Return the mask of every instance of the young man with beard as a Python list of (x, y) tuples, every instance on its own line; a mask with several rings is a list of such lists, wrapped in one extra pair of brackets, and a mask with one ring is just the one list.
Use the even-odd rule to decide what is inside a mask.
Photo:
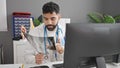
[[(25, 61), (28, 63), (32, 63), (41, 64), (45, 62), (44, 60), (47, 60), (49, 63), (49, 61), (52, 62), (57, 61), (61, 61), (63, 60), (64, 46), (64, 42), (65, 44), (64, 39), (63, 32), (61, 31), (63, 31), (61, 27), (60, 26), (59, 24), (58, 26), (59, 21), (61, 17), (59, 11), (60, 13), (60, 10), (59, 5), (53, 2), (48, 2), (44, 4), (42, 8), (43, 18), (43, 24), (40, 25), (31, 30), (30, 30), (29, 34), (33, 36), (45, 37), (54, 36), (55, 42), (55, 44), (56, 50), (50, 49), (50, 44), (48, 42), (47, 38), (44, 39), (44, 44), (41, 46), (44, 46), (44, 51), (45, 49), (46, 54), (36, 52), (35, 50), (28, 50), (25, 55)], [(24, 34), (26, 31), (27, 30), (23, 27), (22, 26), (21, 30)]]

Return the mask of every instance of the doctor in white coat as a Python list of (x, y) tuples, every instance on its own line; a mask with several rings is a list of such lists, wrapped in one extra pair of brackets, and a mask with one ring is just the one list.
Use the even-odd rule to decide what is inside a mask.
[[(31, 50), (26, 50), (25, 53), (25, 59), (26, 63), (33, 64), (41, 64), (47, 62), (61, 61), (63, 60), (64, 48), (65, 41), (64, 38), (66, 36), (62, 36), (64, 35), (62, 28), (58, 24), (61, 17), (59, 12), (60, 10), (59, 5), (53, 2), (49, 2), (45, 4), (44, 4), (42, 8), (43, 16), (43, 21), (44, 23), (38, 26), (31, 30), (30, 30), (29, 34), (34, 36), (45, 37), (54, 36), (55, 42), (56, 50), (54, 50), (50, 49), (50, 45), (48, 40), (46, 39), (48, 38), (44, 38), (44, 44), (42, 45), (44, 49), (45, 54), (41, 53), (39, 53), (33, 48), (29, 49)], [(21, 30), (24, 34), (26, 31), (27, 30), (23, 27), (21, 27)]]

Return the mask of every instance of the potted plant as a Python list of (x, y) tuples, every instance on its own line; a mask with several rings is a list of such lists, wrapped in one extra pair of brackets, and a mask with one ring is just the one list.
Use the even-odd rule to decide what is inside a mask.
[(33, 21), (33, 23), (35, 27), (43, 23), (41, 22), (37, 19), (35, 18)]
[(117, 16), (114, 16), (115, 21), (118, 23), (120, 23), (120, 15), (115, 15)]
[(106, 14), (102, 14), (97, 12), (91, 12), (93, 13), (89, 13), (88, 16), (90, 18), (90, 22), (97, 23), (115, 23), (116, 22), (114, 18), (110, 15)]

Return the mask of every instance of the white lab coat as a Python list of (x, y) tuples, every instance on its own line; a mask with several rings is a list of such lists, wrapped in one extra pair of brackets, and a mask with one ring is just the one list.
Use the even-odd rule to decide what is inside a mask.
[[(30, 48), (25, 50), (25, 62), (28, 64), (35, 64), (35, 55), (39, 53), (30, 45), (29, 44)], [(44, 23), (42, 24), (41, 25), (34, 28), (35, 29), (30, 30), (29, 34), (33, 36), (44, 37), (44, 25), (45, 27)], [(56, 51), (51, 50), (47, 49), (48, 54), (49, 52), (48, 57), (50, 57), (46, 60), (44, 59), (43, 63), (56, 61), (56, 60), (55, 59), (55, 53)], [(47, 35), (50, 36), (54, 36), (55, 41), (56, 39), (56, 32), (57, 28), (53, 31), (48, 31), (47, 29)], [(57, 62), (58, 61), (62, 61), (63, 59), (63, 54), (59, 54), (57, 51), (57, 60), (58, 58)], [(63, 38), (64, 40), (64, 36), (62, 35), (65, 34), (60, 31), (59, 32), (59, 33), (58, 37), (63, 41), (64, 44)], [(58, 25), (60, 29), (61, 29), (60, 25)], [(64, 49), (64, 45), (62, 45), (63, 47)], [(44, 45), (45, 44), (41, 45), (44, 46)]]

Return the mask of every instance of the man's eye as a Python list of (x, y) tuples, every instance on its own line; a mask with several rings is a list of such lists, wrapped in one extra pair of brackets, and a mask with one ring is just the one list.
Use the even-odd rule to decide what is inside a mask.
[(46, 18), (44, 18), (44, 20), (49, 20)]
[(51, 20), (55, 20), (55, 18), (51, 18)]

